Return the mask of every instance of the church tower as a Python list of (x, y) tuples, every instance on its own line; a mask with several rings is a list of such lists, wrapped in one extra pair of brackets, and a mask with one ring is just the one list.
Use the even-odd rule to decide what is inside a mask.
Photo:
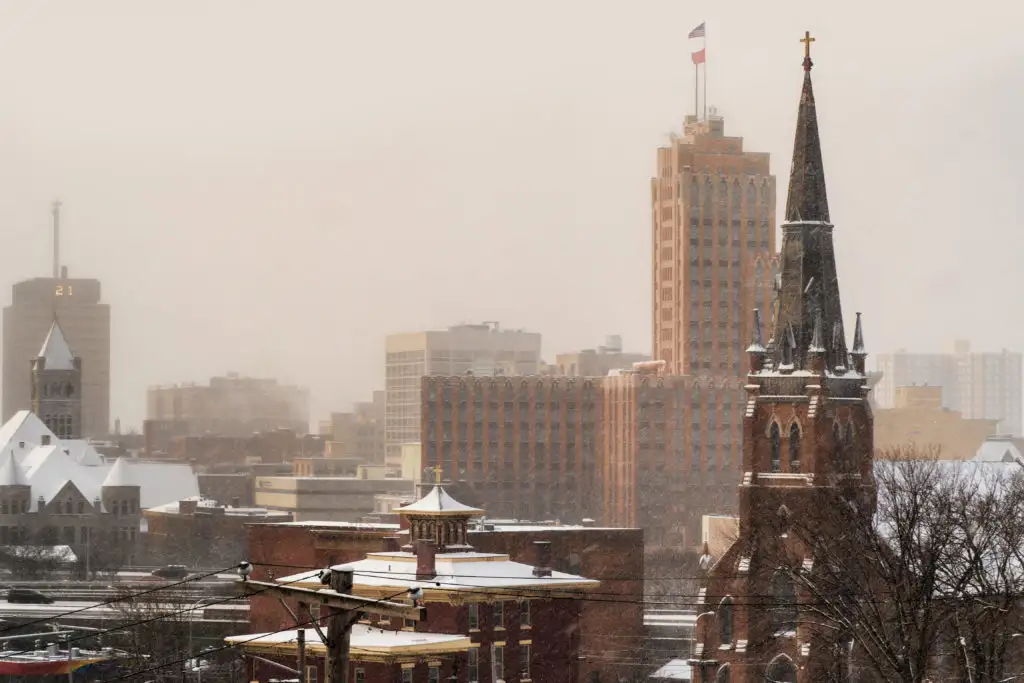
[(698, 617), (693, 660), (697, 681), (721, 683), (810, 682), (845, 680), (850, 649), (846, 636), (807, 627), (800, 610), (815, 600), (793, 576), (813, 576), (814, 560), (808, 538), (822, 544), (842, 533), (841, 515), (828, 514), (839, 504), (859, 515), (872, 515), (875, 503), (873, 468), (873, 419), (869, 403), (861, 315), (857, 313), (852, 348), (847, 348), (833, 245), (833, 225), (829, 211), (811, 75), (810, 43), (815, 39), (805, 34), (804, 74), (796, 131), (770, 340), (763, 344), (760, 313), (754, 310), (746, 393), (738, 538), (720, 559), (705, 555), (704, 613)]
[(55, 318), (36, 358), (31, 362), (32, 384), (32, 410), (59, 439), (77, 439), (82, 435), (82, 360), (74, 355), (59, 324)]

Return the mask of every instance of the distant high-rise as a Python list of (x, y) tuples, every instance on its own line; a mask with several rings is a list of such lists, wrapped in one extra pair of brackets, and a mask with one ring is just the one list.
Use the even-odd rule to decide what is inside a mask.
[(876, 365), (882, 376), (873, 394), (880, 408), (896, 408), (896, 394), (900, 387), (929, 385), (942, 387), (942, 406), (947, 409), (960, 412), (964, 418), (998, 420), (1000, 432), (1022, 436), (1022, 353), (1004, 350), (997, 352), (971, 352), (967, 341), (957, 340), (952, 353), (909, 353), (905, 351), (879, 355)]
[(421, 434), (421, 378), (425, 376), (446, 375), (532, 375), (541, 373), (541, 334), (501, 328), (495, 321), (481, 324), (463, 324), (442, 330), (388, 335), (386, 340), (385, 429), (386, 462), (393, 465), (400, 462), (401, 444), (419, 442)]
[(750, 309), (757, 308), (769, 313), (775, 256), (776, 179), (769, 172), (769, 154), (744, 151), (742, 138), (725, 136), (723, 119), (713, 114), (706, 121), (688, 115), (682, 137), (673, 136), (670, 145), (657, 150), (657, 176), (651, 180), (653, 269), (653, 358), (666, 361), (669, 374), (740, 377), (744, 371), (742, 353), (750, 339)]
[(76, 437), (104, 437), (110, 433), (110, 306), (100, 301), (101, 288), (98, 279), (69, 278), (67, 268), (60, 264), (60, 201), (52, 204), (53, 228), (53, 253), (52, 276), (48, 278), (34, 278), (13, 285), (12, 303), (3, 310), (3, 390), (2, 403), (3, 421), (9, 420), (18, 410), (33, 410), (33, 375), (42, 340), (53, 338), (51, 327), (56, 329), (74, 352), (80, 366), (80, 424), (73, 425)]
[(39, 354), (41, 344), (56, 319), (68, 345), (81, 361), (81, 428), (75, 430), (80, 437), (103, 437), (109, 433), (110, 387), (110, 306), (100, 301), (100, 281), (93, 279), (69, 278), (64, 268), (60, 277), (34, 278), (13, 285), (13, 302), (3, 310), (3, 419), (7, 420), (20, 410), (33, 410), (32, 391), (33, 362)]

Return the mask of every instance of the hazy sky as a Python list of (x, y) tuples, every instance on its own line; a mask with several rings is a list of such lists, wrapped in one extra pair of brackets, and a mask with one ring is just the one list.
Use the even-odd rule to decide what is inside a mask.
[(607, 333), (622, 333), (629, 350), (650, 350), (649, 182), (657, 148), (693, 106), (693, 72), (686, 33), (703, 19), (708, 25), (709, 99), (750, 149), (769, 152), (784, 189), (799, 91), (802, 30), (814, 33), (815, 83), (845, 311), (863, 310), (869, 351), (942, 350), (964, 335), (979, 348), (1024, 348), (1022, 181), (1024, 86), (1024, 6), (1009, 2), (883, 2), (645, 1), (396, 2), (270, 1), (9, 0), (0, 4), (0, 285), (50, 272), (49, 201), (64, 201), (64, 260), (74, 275), (100, 278), (114, 314), (112, 415), (135, 427), (144, 418), (146, 385), (203, 379), (230, 370), (310, 385), (316, 417), (365, 397), (382, 384), (385, 334), (484, 319), (543, 333), (545, 354), (600, 344)]

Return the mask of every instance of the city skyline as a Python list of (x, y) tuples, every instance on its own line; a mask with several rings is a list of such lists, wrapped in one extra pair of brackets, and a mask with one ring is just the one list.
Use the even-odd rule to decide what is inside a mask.
[[(10, 96), (0, 113), (0, 139), (9, 150), (0, 166), (10, 191), (0, 205), (0, 220), (9, 227), (2, 264), (6, 286), (49, 270), (48, 203), (58, 195), (65, 203), (65, 261), (75, 273), (99, 279), (114, 311), (111, 417), (138, 428), (147, 385), (203, 379), (230, 370), (311, 386), (316, 416), (361, 399), (383, 385), (383, 338), (394, 331), (443, 328), (460, 320), (498, 319), (544, 334), (544, 359), (619, 332), (640, 352), (649, 333), (649, 247), (635, 235), (648, 229), (650, 154), (692, 109), (692, 70), (681, 34), (704, 19), (708, 26), (709, 100), (751, 147), (774, 155), (772, 173), (783, 176), (792, 115), (782, 97), (785, 65), (792, 62), (790, 37), (813, 27), (829, 73), (819, 116), (832, 132), (825, 153), (843, 158), (831, 206), (847, 227), (837, 233), (848, 311), (867, 308), (873, 350), (941, 351), (957, 335), (983, 350), (1024, 347), (1024, 326), (1011, 305), (1021, 282), (1008, 256), (1018, 250), (1011, 160), (1021, 135), (1010, 124), (1021, 110), (1010, 12), (981, 3), (968, 24), (946, 16), (924, 29), (910, 10), (884, 11), (890, 31), (905, 37), (888, 52), (865, 49), (865, 36), (876, 30), (868, 5), (860, 16), (751, 7), (737, 18), (658, 3), (650, 15), (615, 17), (602, 11), (552, 10), (543, 27), (510, 16), (486, 43), (463, 31), (479, 10), (454, 23), (449, 11), (412, 16), (443, 49), (414, 64), (425, 40), (403, 31), (390, 37), (377, 66), (344, 70), (344, 93), (332, 95), (321, 87), (338, 67), (382, 38), (375, 9), (361, 9), (310, 30), (362, 20), (371, 30), (343, 41), (314, 40), (296, 53), (291, 23), (276, 30), (281, 15), (255, 4), (237, 32), (232, 13), (212, 10), (194, 27), (185, 8), (143, 21), (125, 3), (109, 3), (111, 27), (71, 7), (57, 19), (44, 8), (21, 9), (0, 32), (0, 57), (13, 67), (0, 71)], [(506, 158), (479, 174), (481, 139), (490, 139)], [(239, 59), (225, 57), (215, 36), (239, 32)], [(911, 276), (898, 268), (924, 244), (930, 255)], [(873, 179), (871, 203), (848, 191), (865, 175)], [(54, 40), (81, 57), (73, 63), (43, 47)], [(934, 144), (967, 123), (962, 145)], [(290, 48), (255, 54), (272, 35)], [(167, 60), (183, 37), (193, 46), (184, 57)], [(101, 50), (80, 50), (85, 35), (100, 36)], [(932, 201), (935, 187), (957, 188), (942, 204)], [(276, 342), (240, 345), (232, 339), (269, 337)], [(559, 41), (565, 30), (574, 33), (572, 54)], [(411, 177), (417, 181), (396, 196), (393, 187)], [(467, 50), (478, 55), (475, 65), (460, 62)], [(985, 257), (985, 277), (969, 266)], [(954, 43), (973, 42), (971, 51), (948, 49)], [(76, 101), (73, 117), (59, 102)], [(875, 311), (859, 302), (887, 301)], [(389, 252), (397, 234), (405, 248)], [(515, 274), (522, 286), (501, 286)], [(128, 50), (138, 66), (122, 64)]]

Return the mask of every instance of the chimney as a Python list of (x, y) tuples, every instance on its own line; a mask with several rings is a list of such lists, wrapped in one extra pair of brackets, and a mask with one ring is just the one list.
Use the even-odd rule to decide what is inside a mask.
[(417, 566), (416, 571), (416, 579), (420, 581), (431, 580), (436, 577), (436, 567), (435, 562), (436, 548), (431, 540), (421, 539), (415, 542), (416, 562)]
[(550, 577), (552, 573), (551, 564), (551, 541), (533, 541), (534, 555), (534, 562), (533, 575), (537, 577)]
[(194, 500), (179, 500), (179, 514), (184, 515), (194, 515), (198, 507), (198, 501)]
[(51, 443), (51, 435), (47, 434), (45, 434), (41, 436), (41, 445), (46, 446), (50, 445)]
[(383, 552), (400, 552), (400, 538), (397, 536), (384, 536), (382, 539), (382, 548)]
[[(399, 531), (410, 531), (410, 522), (408, 516), (404, 514), (399, 514)], [(403, 503), (402, 507), (403, 506), (407, 503)]]
[(231, 500), (231, 507), (234, 508), (240, 508), (241, 506), (240, 501), (240, 497), (233, 497)]

